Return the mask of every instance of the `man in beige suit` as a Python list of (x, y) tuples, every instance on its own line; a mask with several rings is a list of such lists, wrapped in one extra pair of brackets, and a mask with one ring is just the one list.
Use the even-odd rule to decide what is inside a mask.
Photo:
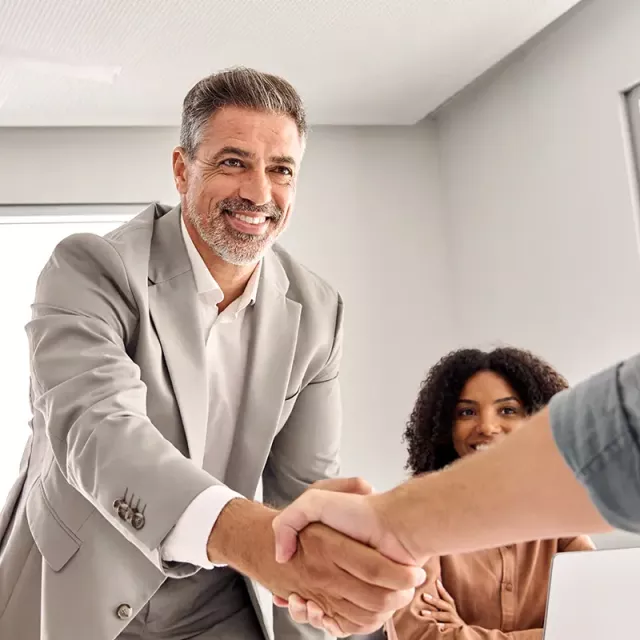
[[(341, 414), (338, 382), (342, 334), (342, 303), (336, 291), (273, 244), (289, 220), (306, 137), (304, 110), (295, 90), (280, 78), (238, 68), (202, 80), (185, 97), (180, 146), (173, 153), (173, 170), (181, 204), (175, 208), (153, 205), (109, 236), (75, 235), (59, 244), (39, 278), (28, 333), (31, 363), (32, 433), (19, 478), (0, 517), (0, 638), (10, 640), (104, 640), (261, 639), (268, 633), (254, 593), (254, 581), (265, 585), (282, 605), (294, 593), (319, 603), (349, 633), (373, 631), (409, 600), (423, 576), (419, 570), (386, 559), (377, 552), (320, 524), (301, 534), (297, 555), (287, 564), (275, 563), (272, 524), (277, 509), (299, 496), (311, 483), (337, 475)], [(284, 609), (274, 609), (275, 638), (312, 638), (320, 632), (293, 623)], [(266, 506), (253, 500), (261, 480)], [(338, 482), (328, 488), (349, 489)]]

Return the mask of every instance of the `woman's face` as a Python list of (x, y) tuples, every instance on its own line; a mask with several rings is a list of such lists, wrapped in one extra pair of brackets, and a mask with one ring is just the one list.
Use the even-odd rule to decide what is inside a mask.
[(453, 446), (460, 457), (467, 455), (491, 446), (520, 426), (525, 416), (524, 407), (511, 386), (499, 375), (491, 371), (482, 371), (472, 376), (465, 385), (461, 393), (455, 409), (453, 431)]

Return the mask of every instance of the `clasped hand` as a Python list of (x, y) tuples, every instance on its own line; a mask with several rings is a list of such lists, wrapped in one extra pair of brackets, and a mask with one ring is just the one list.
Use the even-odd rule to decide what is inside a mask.
[[(378, 629), (399, 609), (408, 605), (414, 596), (415, 588), (423, 583), (426, 577), (423, 569), (415, 566), (413, 558), (392, 536), (378, 535), (377, 526), (367, 518), (358, 519), (356, 513), (349, 514), (350, 526), (335, 527), (309, 523), (322, 518), (310, 518), (308, 522), (295, 519), (301, 512), (292, 509), (283, 511), (274, 521), (273, 526), (276, 537), (277, 560), (295, 567), (299, 577), (298, 586), (289, 593), (274, 594), (275, 605), (289, 608), (290, 615), (297, 622), (324, 629), (336, 637), (373, 632)], [(355, 478), (322, 481), (315, 484), (305, 493), (307, 515), (312, 501), (329, 491), (334, 499), (340, 499), (339, 492), (350, 498), (366, 500), (372, 489), (365, 481)]]

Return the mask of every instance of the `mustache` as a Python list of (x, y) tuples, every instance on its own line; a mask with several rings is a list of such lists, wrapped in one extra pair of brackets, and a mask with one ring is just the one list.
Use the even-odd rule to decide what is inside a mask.
[(248, 212), (261, 214), (276, 221), (280, 220), (283, 216), (283, 212), (281, 208), (273, 202), (262, 205), (256, 205), (249, 201), (242, 198), (228, 198), (218, 202), (218, 210), (221, 212)]

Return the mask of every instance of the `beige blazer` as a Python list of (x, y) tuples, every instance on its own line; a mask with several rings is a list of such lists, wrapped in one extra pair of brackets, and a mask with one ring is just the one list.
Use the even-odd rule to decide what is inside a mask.
[[(166, 579), (196, 572), (192, 565), (164, 565), (158, 549), (189, 503), (201, 491), (220, 482), (202, 470), (207, 404), (204, 348), (191, 267), (180, 231), (180, 210), (154, 204), (130, 222), (103, 238), (86, 233), (71, 236), (59, 244), (39, 277), (31, 321), (27, 325), (31, 362), (32, 431), (19, 476), (0, 515), (0, 638), (27, 640), (114, 640), (127, 624), (125, 604), (134, 617)], [(282, 505), (297, 497), (311, 482), (338, 474), (341, 410), (338, 378), (342, 341), (342, 302), (333, 289), (277, 247), (265, 256), (257, 301), (251, 311), (254, 328), (245, 387), (229, 463), (227, 486), (252, 499), (262, 477), (265, 502)], [(273, 611), (276, 638), (320, 637), (311, 629), (294, 626), (282, 609)], [(134, 494), (137, 518), (127, 517), (119, 499)]]

